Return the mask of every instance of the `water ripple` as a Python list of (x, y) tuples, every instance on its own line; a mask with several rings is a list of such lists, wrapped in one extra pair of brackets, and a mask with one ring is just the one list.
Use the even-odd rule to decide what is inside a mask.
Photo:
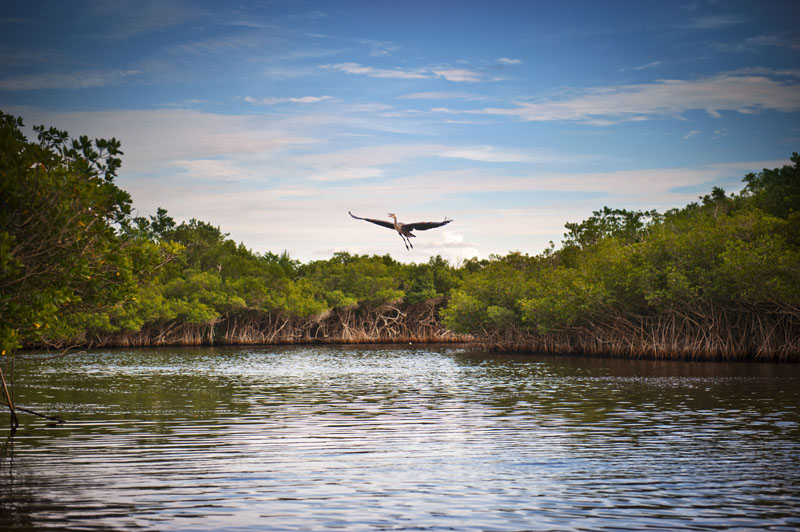
[(273, 349), (168, 349), (97, 351), (40, 366), (29, 364), (17, 370), (15, 393), (19, 404), (69, 419), (63, 426), (25, 417), (24, 428), (0, 447), (0, 529), (243, 530), (639, 530), (800, 529), (800, 370), (797, 366), (680, 363), (486, 355), (457, 349), (302, 347)]

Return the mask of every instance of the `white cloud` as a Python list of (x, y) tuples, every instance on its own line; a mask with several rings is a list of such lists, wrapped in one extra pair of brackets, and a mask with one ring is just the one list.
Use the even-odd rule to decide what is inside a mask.
[(365, 66), (355, 63), (339, 63), (335, 64), (320, 65), (323, 69), (342, 72), (355, 75), (365, 75), (378, 78), (399, 79), (423, 79), (430, 76), (426, 73), (419, 70), (383, 69)]
[(179, 101), (169, 102), (158, 105), (158, 107), (165, 108), (190, 108), (194, 106), (202, 105), (207, 104), (219, 104), (219, 102), (214, 102), (214, 101), (196, 98), (189, 98)]
[(504, 57), (502, 57), (497, 59), (497, 63), (509, 66), (521, 64), (523, 62), (519, 59), (515, 59)]
[(443, 157), (454, 158), (460, 158), (474, 161), (502, 163), (528, 163), (539, 162), (544, 158), (527, 153), (523, 153), (491, 146), (471, 146), (473, 147), (456, 148), (444, 150), (438, 154)]
[(406, 161), (435, 156), (447, 148), (443, 145), (435, 144), (410, 144), (391, 144), (377, 145), (296, 156), (294, 160), (299, 164), (319, 169), (340, 168), (372, 168), (382, 166), (384, 167)]
[(430, 91), (426, 92), (420, 92), (412, 93), (397, 97), (400, 99), (436, 99), (451, 100), (455, 99), (468, 100), (481, 100), (487, 98), (484, 96), (462, 92), (440, 91)]
[(355, 167), (335, 167), (312, 175), (311, 179), (315, 181), (345, 181), (381, 177), (384, 173), (383, 169), (365, 167), (361, 168)]
[(442, 78), (454, 82), (476, 82), (486, 80), (485, 76), (475, 70), (460, 68), (436, 67), (427, 67), (412, 69), (385, 69), (366, 66), (356, 63), (348, 62), (342, 63), (321, 65), (320, 68), (332, 71), (336, 71), (354, 75), (365, 75), (370, 77), (392, 79), (429, 79)]
[(442, 234), (442, 238), (444, 242), (449, 244), (452, 243), (463, 243), (464, 239), (463, 235), (449, 231), (445, 230)]
[(695, 199), (695, 193), (677, 193), (673, 191), (682, 187), (698, 186), (734, 176), (740, 176), (755, 169), (779, 167), (787, 162), (780, 160), (768, 160), (705, 165), (698, 167), (652, 168), (597, 172), (543, 172), (522, 176), (503, 175), (503, 169), (490, 173), (483, 169), (474, 168), (463, 170), (434, 171), (394, 180), (381, 186), (385, 193), (393, 197), (412, 198), (422, 195), (429, 198), (445, 198), (455, 190), (462, 194), (484, 194), (492, 192), (557, 192), (598, 193), (606, 196), (602, 201), (613, 204), (623, 203), (645, 209), (647, 205), (672, 207)]
[(401, 49), (401, 46), (393, 42), (372, 40), (370, 39), (360, 39), (356, 41), (367, 46), (368, 46), (370, 50), (369, 55), (375, 57), (388, 56)]
[(30, 109), (9, 108), (5, 111), (24, 117), (26, 124), (45, 124), (64, 129), (76, 135), (85, 134), (91, 137), (121, 139), (124, 153), (122, 172), (156, 173), (165, 165), (174, 167), (174, 161), (184, 161), (217, 158), (263, 158), (275, 153), (322, 142), (310, 134), (305, 126), (304, 119), (319, 124), (337, 119), (323, 115), (312, 115), (277, 119), (267, 115), (228, 115), (202, 112), (188, 109), (170, 109), (87, 112), (52, 112)]
[(458, 82), (476, 82), (481, 81), (484, 79), (482, 75), (475, 71), (467, 69), (443, 68), (441, 69), (432, 69), (434, 74), (449, 81)]
[(717, 76), (692, 80), (663, 80), (652, 83), (590, 89), (570, 98), (517, 103), (516, 107), (461, 110), (438, 108), (433, 111), (455, 114), (465, 113), (509, 116), (525, 121), (552, 121), (556, 120), (577, 121), (599, 125), (607, 125), (627, 120), (642, 120), (657, 117), (676, 117), (691, 110), (704, 110), (712, 116), (719, 116), (722, 111), (733, 111), (746, 114), (767, 110), (794, 112), (800, 110), (800, 86), (795, 82), (783, 82), (763, 76), (741, 76), (722, 74)]
[(633, 68), (633, 70), (638, 71), (639, 71), (655, 67), (661, 65), (662, 62), (660, 60), (656, 60)]
[(211, 180), (219, 180), (229, 182), (243, 181), (251, 178), (250, 173), (243, 169), (239, 168), (236, 162), (228, 159), (203, 159), (181, 160), (179, 159), (172, 162), (172, 166), (177, 168), (186, 173), (188, 177)]
[(276, 65), (272, 65), (265, 68), (263, 72), (266, 77), (275, 80), (289, 80), (306, 77), (316, 73), (316, 70), (310, 67), (300, 66)]
[(258, 98), (247, 96), (243, 98), (245, 102), (255, 105), (273, 105), (283, 103), (298, 103), (302, 104), (328, 102), (338, 102), (340, 100), (332, 96), (325, 95), (321, 96), (288, 97), (272, 97)]
[(698, 130), (692, 130), (688, 132), (681, 138), (684, 140), (688, 140), (688, 139), (698, 135), (702, 132)]
[[(538, 152), (534, 150), (521, 151), (489, 145), (473, 146), (450, 146), (443, 144), (386, 144), (357, 148), (296, 156), (293, 160), (301, 165), (317, 168), (317, 175), (340, 176), (344, 179), (352, 179), (378, 176), (376, 168), (387, 168), (401, 163), (416, 162), (435, 157), (494, 163), (525, 163), (558, 162), (557, 156)], [(573, 160), (577, 158), (573, 154), (569, 159)]]

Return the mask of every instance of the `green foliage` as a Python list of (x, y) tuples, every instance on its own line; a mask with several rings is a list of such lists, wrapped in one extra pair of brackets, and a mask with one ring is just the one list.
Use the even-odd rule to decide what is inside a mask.
[(630, 211), (622, 209), (612, 209), (606, 206), (602, 210), (593, 212), (593, 216), (580, 223), (568, 223), (564, 226), (569, 230), (565, 235), (564, 246), (575, 246), (581, 249), (594, 244), (606, 238), (615, 238), (627, 243), (637, 242), (645, 235), (647, 228), (659, 221), (661, 217), (655, 210), (649, 211)]
[(441, 297), (459, 282), (456, 270), (440, 257), (434, 257), (426, 264), (402, 264), (387, 256), (365, 256), (337, 253), (331, 259), (302, 265), (287, 254), (256, 254), (241, 245), (237, 245), (217, 228), (205, 222), (194, 220), (179, 225), (162, 222), (171, 219), (162, 208), (155, 217), (137, 219), (129, 230), (150, 240), (171, 239), (160, 244), (179, 246), (181, 250), (176, 260), (161, 270), (157, 278), (140, 289), (139, 293), (114, 309), (105, 321), (88, 323), (87, 327), (97, 333), (137, 330), (148, 325), (169, 322), (199, 325), (210, 324), (240, 312), (261, 312), (293, 318), (316, 316), (335, 308), (373, 307), (388, 303), (414, 304)]
[(124, 300), (136, 289), (138, 281), (166, 258), (161, 252), (169, 251), (155, 243), (132, 237), (122, 230), (128, 223), (131, 210), (129, 195), (112, 183), (120, 164), (120, 144), (116, 139), (90, 141), (86, 136), (73, 140), (65, 132), (42, 126), (33, 128), (38, 134), (38, 142), (29, 142), (21, 132), (22, 120), (0, 112), (0, 269), (0, 350), (10, 353), (26, 341), (49, 342), (78, 336), (87, 324), (106, 322), (101, 315), (106, 308)]
[[(443, 321), (447, 327), (457, 332), (476, 333), (498, 328), (503, 329), (518, 327), (522, 322), (522, 300), (544, 264), (543, 259), (518, 253), (511, 253), (504, 257), (494, 257), (471, 272), (467, 270), (462, 283), (451, 291), (449, 304), (441, 313)], [(475, 267), (473, 262), (469, 267)]]
[(448, 306), (441, 312), (443, 322), (448, 329), (458, 333), (478, 333), (485, 332), (485, 327), (487, 327), (487, 306), (478, 298), (463, 290), (454, 290), (450, 298)]
[(402, 300), (406, 293), (401, 289), (402, 279), (402, 265), (387, 255), (381, 256), (351, 255), (345, 252), (335, 253), (333, 258), (327, 261), (315, 261), (301, 269), (301, 275), (307, 277), (311, 283), (319, 287), (326, 302), (332, 307), (353, 302), (375, 305)]
[(800, 310), (800, 157), (796, 153), (791, 157), (794, 165), (745, 176), (746, 187), (741, 194), (728, 196), (717, 186), (699, 202), (664, 214), (604, 208), (582, 223), (568, 223), (563, 247), (559, 250), (550, 249), (533, 259), (515, 254), (464, 264), (462, 285), (454, 289), (447, 308), (442, 311), (445, 324), (454, 331), (494, 335), (512, 328), (531, 333), (545, 333), (578, 327), (590, 329), (602, 325), (612, 327), (616, 320), (631, 320), (677, 312), (701, 315), (711, 308), (756, 312), (764, 306), (796, 316)]
[(404, 277), (402, 284), (403, 289), (406, 293), (405, 302), (411, 305), (442, 298), (461, 283), (460, 273), (439, 255), (429, 258), (428, 263), (424, 264), (403, 265)]
[(765, 169), (757, 174), (749, 173), (743, 178), (746, 184), (744, 194), (751, 198), (756, 207), (773, 216), (787, 220), (798, 215), (800, 211), (800, 155), (795, 151), (791, 158), (793, 165), (771, 170)]
[(126, 229), (131, 232), (135, 231), (140, 235), (153, 240), (167, 240), (169, 236), (175, 228), (176, 224), (173, 218), (168, 215), (166, 210), (158, 207), (156, 215), (148, 218), (140, 217), (135, 217), (130, 224), (126, 225)]

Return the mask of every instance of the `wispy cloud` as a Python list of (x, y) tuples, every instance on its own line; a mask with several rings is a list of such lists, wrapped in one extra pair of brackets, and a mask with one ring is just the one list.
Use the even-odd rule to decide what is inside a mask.
[(98, 27), (102, 37), (111, 40), (124, 40), (154, 32), (161, 31), (212, 16), (210, 12), (194, 3), (187, 3), (180, 0), (167, 3), (156, 0), (144, 0), (133, 4), (114, 2), (94, 2), (88, 6), (95, 16), (99, 17), (107, 23)]
[(301, 35), (317, 39), (322, 39), (327, 41), (348, 43), (348, 46), (353, 43), (360, 46), (366, 47), (368, 51), (368, 55), (374, 57), (389, 57), (403, 48), (396, 42), (346, 36), (324, 33), (310, 33), (306, 32)]
[(745, 23), (746, 19), (740, 15), (730, 14), (725, 14), (721, 15), (717, 15), (698, 17), (692, 18), (681, 26), (685, 28), (702, 30), (717, 29)]
[(633, 70), (638, 71), (656, 67), (662, 64), (662, 61), (658, 60), (656, 60), (633, 68)]
[(509, 66), (518, 65), (522, 63), (521, 59), (516, 59), (504, 57), (501, 57), (496, 60), (497, 63), (503, 65)]
[(717, 43), (710, 45), (716, 50), (722, 52), (753, 52), (766, 47), (783, 48), (788, 48), (796, 51), (800, 51), (800, 38), (793, 36), (787, 36), (772, 34), (761, 35), (750, 37), (740, 42), (732, 44), (730, 43)]
[(369, 39), (360, 39), (356, 41), (361, 44), (366, 45), (369, 49), (369, 56), (378, 57), (388, 56), (401, 49), (401, 46), (394, 42), (373, 40)]
[(768, 76), (792, 78), (800, 78), (800, 68), (794, 68), (776, 69), (764, 67), (745, 67), (726, 72), (725, 75), (734, 76)]
[(12, 48), (7, 47), (0, 47), (0, 66), (17, 66), (21, 65), (28, 66), (32, 64), (63, 64), (69, 62), (69, 59), (64, 55), (60, 53), (51, 51), (37, 51)]
[(435, 75), (443, 78), (449, 81), (458, 82), (476, 82), (484, 80), (484, 76), (480, 73), (474, 70), (459, 68), (435, 68), (431, 70)]
[(356, 75), (364, 75), (377, 78), (398, 79), (423, 79), (431, 76), (422, 70), (416, 69), (412, 70), (392, 69), (386, 69), (363, 66), (357, 63), (343, 63), (320, 65), (322, 69)]
[(691, 138), (700, 134), (702, 132), (699, 130), (692, 130), (684, 134), (682, 138), (683, 140), (687, 140)]
[(275, 56), (276, 52), (265, 54), (264, 50), (273, 50), (282, 43), (281, 37), (272, 32), (266, 32), (254, 30), (220, 34), (200, 39), (183, 41), (167, 47), (164, 51), (167, 56), (184, 60), (202, 58), (204, 63), (220, 61), (230, 62), (234, 60), (241, 61), (246, 59), (270, 57)]
[(631, 170), (589, 172), (545, 172), (520, 176), (493, 174), (493, 179), (487, 179), (485, 171), (478, 169), (433, 172), (395, 181), (385, 186), (391, 194), (408, 194), (412, 196), (424, 193), (434, 197), (443, 197), (457, 189), (460, 193), (479, 194), (502, 192), (538, 192), (559, 191), (587, 193), (592, 192), (601, 193), (613, 198), (619, 198), (620, 202), (647, 205), (658, 202), (660, 206), (667, 205), (673, 206), (683, 200), (690, 201), (695, 197), (691, 194), (671, 192), (686, 186), (700, 185), (731, 176), (739, 176), (754, 169), (778, 167), (786, 162), (770, 160), (712, 164), (697, 167), (643, 168)]
[[(315, 175), (326, 175), (325, 180), (344, 179), (357, 179), (382, 175), (385, 169), (398, 164), (434, 158), (461, 159), (471, 161), (494, 163), (527, 163), (558, 162), (564, 159), (557, 155), (540, 150), (520, 150), (490, 145), (464, 146), (441, 144), (431, 144), (417, 143), (407, 144), (394, 144), (374, 145), (367, 148), (356, 148), (299, 156), (294, 159), (296, 163), (316, 169)], [(573, 160), (577, 157), (573, 155), (569, 158)]]
[(343, 63), (320, 65), (322, 69), (341, 72), (354, 75), (363, 75), (376, 78), (397, 79), (431, 79), (440, 78), (455, 82), (476, 82), (489, 80), (484, 74), (475, 70), (463, 68), (435, 67), (425, 67), (413, 69), (402, 69), (398, 68), (390, 69), (377, 68), (369, 66), (365, 66), (358, 63), (349, 62)]
[(164, 103), (157, 106), (157, 107), (162, 108), (170, 108), (185, 109), (200, 105), (220, 103), (208, 100), (193, 98), (188, 98), (180, 101)]
[(412, 99), (451, 100), (455, 99), (468, 100), (481, 100), (486, 99), (486, 96), (471, 93), (442, 91), (431, 91), (427, 92), (417, 92), (404, 95), (397, 97), (400, 99)]
[(313, 181), (347, 181), (380, 177), (384, 175), (384, 171), (379, 168), (375, 168), (365, 167), (361, 168), (355, 167), (336, 167), (312, 174), (310, 178)]
[(309, 133), (306, 122), (322, 123), (337, 119), (318, 115), (282, 118), (263, 115), (232, 115), (185, 109), (166, 109), (89, 112), (51, 112), (40, 110), (11, 108), (4, 111), (25, 115), (27, 123), (42, 123), (99, 138), (122, 138), (124, 154), (122, 174), (137, 172), (148, 174), (156, 172), (163, 166), (173, 168), (182, 167), (181, 161), (234, 159), (240, 161), (259, 158), (265, 160), (274, 154), (319, 143), (320, 139)]
[(295, 157), (294, 161), (299, 164), (316, 169), (317, 173), (329, 174), (331, 170), (342, 168), (383, 168), (406, 161), (437, 156), (448, 147), (438, 144), (399, 143), (397, 144), (382, 144), (317, 153)]
[(224, 159), (198, 159), (184, 160), (178, 159), (172, 162), (172, 166), (194, 178), (209, 180), (223, 181), (228, 183), (246, 181), (251, 179), (251, 174), (246, 170), (238, 167), (235, 161), (226, 158)]
[(332, 96), (324, 95), (322, 96), (287, 97), (274, 97), (256, 98), (249, 96), (244, 97), (243, 100), (248, 103), (255, 105), (273, 105), (283, 103), (291, 103), (306, 104), (326, 102), (338, 102), (340, 100)]
[(77, 89), (101, 87), (120, 84), (142, 72), (138, 70), (108, 70), (104, 71), (82, 71), (59, 73), (45, 73), (21, 75), (0, 80), (0, 90), (9, 91), (56, 89)]
[(448, 149), (439, 153), (440, 156), (450, 158), (458, 158), (475, 161), (497, 163), (529, 163), (540, 162), (547, 158), (528, 153), (495, 147), (496, 146), (474, 146), (470, 147)]
[(800, 111), (800, 83), (780, 81), (763, 76), (738, 76), (723, 74), (714, 77), (691, 80), (663, 80), (652, 83), (590, 89), (570, 98), (518, 103), (515, 107), (460, 110), (437, 108), (437, 112), (454, 114), (467, 113), (506, 116), (526, 121), (577, 121), (599, 125), (608, 125), (624, 121), (650, 119), (656, 117), (679, 116), (683, 113), (694, 110), (704, 110), (716, 118), (724, 111), (732, 111), (747, 114), (768, 110), (791, 112)]
[(263, 71), (263, 74), (268, 78), (275, 80), (291, 80), (306, 77), (316, 73), (316, 69), (310, 67), (300, 66), (293, 66), (277, 64), (266, 67)]

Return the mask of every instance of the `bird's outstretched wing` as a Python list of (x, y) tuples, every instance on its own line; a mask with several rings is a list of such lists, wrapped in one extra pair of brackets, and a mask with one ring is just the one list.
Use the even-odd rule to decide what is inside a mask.
[(453, 221), (446, 219), (441, 222), (422, 222), (408, 223), (404, 224), (404, 228), (411, 230), (426, 230), (443, 226)]
[(364, 218), (353, 215), (349, 210), (348, 213), (352, 217), (356, 219), (363, 220), (382, 226), (387, 228), (394, 229), (394, 226), (392, 222), (381, 220), (368, 218)]

